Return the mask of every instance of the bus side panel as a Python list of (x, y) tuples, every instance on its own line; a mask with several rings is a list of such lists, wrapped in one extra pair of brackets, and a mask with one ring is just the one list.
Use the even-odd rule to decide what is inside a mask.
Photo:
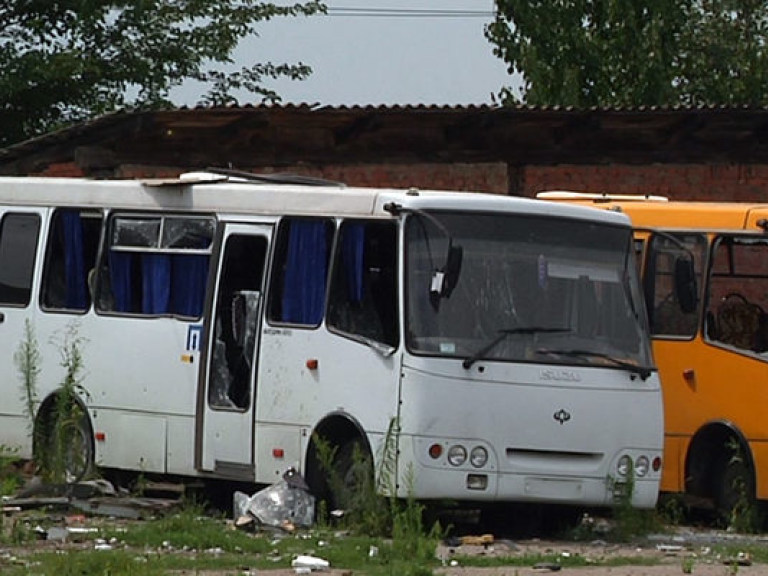
[[(399, 354), (384, 356), (366, 345), (329, 332), (323, 327), (310, 329), (267, 326), (263, 331), (259, 362), (259, 387), (256, 394), (256, 421), (257, 482), (271, 482), (288, 467), (304, 461), (304, 454), (285, 454), (284, 458), (275, 458), (273, 448), (296, 447), (298, 441), (303, 452), (307, 448), (311, 433), (324, 418), (337, 413), (360, 425), (361, 429), (367, 431), (374, 458), (378, 456), (378, 444), (386, 433), (391, 420), (398, 415)], [(317, 361), (317, 369), (312, 369), (310, 360)]]
[[(763, 499), (768, 498), (768, 485), (760, 480), (760, 466), (766, 461), (765, 448), (761, 446), (768, 438), (768, 429), (762, 408), (768, 404), (768, 388), (762, 384), (768, 380), (768, 362), (758, 356), (708, 344), (698, 338), (693, 341), (679, 342), (657, 339), (654, 343), (654, 354), (660, 367), (666, 412), (666, 435), (671, 438), (679, 438), (680, 446), (688, 446), (691, 438), (707, 424), (718, 422), (733, 428), (749, 441), (758, 474), (757, 497)], [(676, 462), (666, 457), (662, 485), (664, 490), (676, 491), (684, 489), (685, 469), (675, 470)], [(683, 468), (687, 457), (683, 450), (678, 461)]]
[(83, 385), (89, 394), (88, 406), (96, 416), (93, 421), (94, 431), (102, 440), (96, 442), (96, 463), (101, 466), (134, 469), (161, 473), (194, 474), (192, 454), (194, 431), (194, 418), (199, 355), (196, 325), (168, 317), (142, 318), (95, 316), (92, 312), (82, 319), (82, 333), (86, 338), (83, 344), (85, 375)]

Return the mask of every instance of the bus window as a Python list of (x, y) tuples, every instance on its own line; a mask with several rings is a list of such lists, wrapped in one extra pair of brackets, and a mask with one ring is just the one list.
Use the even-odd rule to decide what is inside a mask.
[[(661, 233), (653, 235), (650, 242), (650, 248), (644, 277), (646, 292), (646, 298), (653, 335), (663, 337), (670, 336), (691, 338), (697, 333), (699, 308), (697, 304), (702, 283), (702, 272), (707, 242), (702, 234), (679, 234)], [(692, 261), (693, 265), (695, 284), (699, 289), (695, 294), (691, 293), (692, 286), (683, 286), (680, 271)]]
[(746, 350), (757, 352), (768, 352), (768, 323), (766, 313), (768, 306), (768, 241), (761, 239), (734, 236), (718, 238), (713, 251), (713, 259), (710, 276), (708, 315), (712, 322), (707, 334), (711, 340)]
[(334, 260), (329, 299), (328, 324), (331, 328), (350, 335), (359, 336), (396, 347), (398, 341), (397, 326), (396, 255), (397, 243), (396, 226), (390, 222), (371, 222), (346, 220), (341, 226)]
[(268, 319), (272, 322), (311, 326), (319, 325), (323, 317), (330, 250), (333, 228), (332, 222), (326, 219), (286, 218), (281, 221), (278, 231), (277, 244), (270, 295)]
[(109, 312), (150, 315), (173, 315), (196, 318), (202, 314), (212, 240), (216, 221), (210, 217), (119, 215), (111, 219), (105, 253), (97, 287), (97, 309)]
[(96, 259), (102, 222), (101, 213), (92, 211), (88, 212), (75, 209), (62, 209), (55, 212), (52, 217), (43, 272), (42, 307), (47, 310), (59, 310), (84, 311), (90, 307), (92, 295), (89, 284), (89, 273), (94, 270)]
[[(417, 217), (409, 219), (406, 233), (407, 315), (407, 346), (416, 354), (462, 357), (469, 368), (479, 358), (509, 361), (545, 361), (553, 363), (604, 363), (604, 355), (636, 366), (650, 366), (650, 351), (644, 339), (645, 316), (637, 284), (637, 265), (628, 255), (631, 233), (620, 228), (590, 227), (578, 222), (514, 215), (474, 215), (471, 219), (439, 214), (443, 232), (429, 219)], [(440, 254), (446, 254), (447, 231), (455, 244), (463, 247), (463, 264), (454, 292), (435, 309), (428, 302), (431, 278)]]
[(28, 306), (30, 299), (35, 258), (40, 221), (36, 214), (28, 214), (13, 213), (4, 215), (0, 229), (0, 304), (18, 306)]

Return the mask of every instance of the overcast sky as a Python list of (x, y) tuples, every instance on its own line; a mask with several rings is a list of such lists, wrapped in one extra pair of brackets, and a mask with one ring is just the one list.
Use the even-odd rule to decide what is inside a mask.
[[(268, 61), (309, 64), (314, 71), (309, 79), (300, 82), (284, 80), (266, 84), (282, 96), (282, 103), (336, 105), (463, 105), (492, 103), (491, 96), (512, 82), (503, 62), (492, 54), (492, 47), (484, 37), (483, 28), (492, 18), (493, 0), (325, 0), (330, 14), (303, 18), (283, 18), (260, 24), (260, 37), (245, 40), (235, 55), (238, 64)], [(189, 87), (171, 94), (177, 104), (195, 105), (199, 90)], [(241, 105), (254, 102), (255, 96), (239, 95)]]

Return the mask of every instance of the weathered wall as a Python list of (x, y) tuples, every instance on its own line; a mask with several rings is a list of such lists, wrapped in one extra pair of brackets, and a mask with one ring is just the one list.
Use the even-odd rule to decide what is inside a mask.
[[(664, 164), (646, 165), (560, 165), (509, 167), (503, 163), (455, 163), (451, 164), (425, 163), (421, 164), (381, 164), (335, 165), (316, 167), (301, 165), (277, 168), (254, 166), (242, 169), (254, 172), (288, 172), (339, 181), (354, 186), (435, 189), (485, 192), (533, 197), (538, 192), (548, 190), (562, 190), (627, 194), (645, 194), (664, 195), (676, 200), (768, 201), (768, 165), (757, 164), (745, 165)], [(115, 178), (171, 177), (191, 168), (142, 165), (124, 165), (117, 168)], [(88, 176), (74, 163), (52, 164), (41, 174), (47, 176)]]
[(750, 165), (658, 164), (654, 165), (617, 165), (595, 166), (566, 165), (548, 166), (530, 166), (525, 168), (520, 195), (532, 196), (543, 190), (562, 190), (617, 193), (622, 194), (647, 194), (662, 195), (677, 200), (725, 201), (768, 201), (768, 165), (756, 164)]

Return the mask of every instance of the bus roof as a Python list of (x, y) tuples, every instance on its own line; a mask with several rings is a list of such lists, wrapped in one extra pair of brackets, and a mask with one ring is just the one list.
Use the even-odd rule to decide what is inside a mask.
[(547, 203), (540, 200), (483, 193), (467, 193), (430, 190), (350, 187), (337, 184), (288, 184), (254, 181), (211, 173), (192, 173), (175, 179), (139, 180), (98, 180), (73, 178), (23, 177), (0, 177), (0, 205), (25, 206), (70, 206), (84, 208), (113, 208), (127, 210), (157, 210), (260, 214), (280, 216), (284, 214), (373, 217), (391, 217), (393, 213), (384, 207), (393, 203), (405, 209), (440, 209), (473, 212), (488, 212), (507, 211), (532, 215), (539, 214), (596, 221), (629, 226), (629, 218), (618, 213), (603, 213), (578, 206)]
[(635, 228), (656, 228), (694, 230), (747, 230), (764, 232), (768, 227), (768, 204), (740, 202), (670, 201), (664, 197), (579, 193), (565, 193), (557, 191), (537, 194), (537, 198), (556, 201), (562, 203), (593, 207), (628, 214)]

